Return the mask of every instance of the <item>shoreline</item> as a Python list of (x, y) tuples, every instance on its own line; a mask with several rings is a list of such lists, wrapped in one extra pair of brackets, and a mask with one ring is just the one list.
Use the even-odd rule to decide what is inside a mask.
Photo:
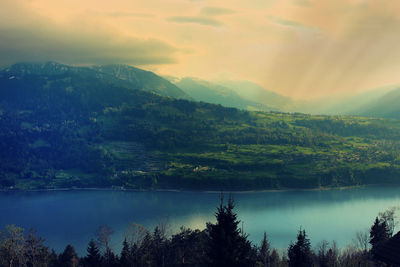
[(370, 187), (383, 186), (400, 186), (400, 184), (371, 184), (367, 185), (358, 185), (350, 186), (330, 187), (306, 188), (288, 188), (274, 189), (252, 190), (197, 190), (175, 189), (149, 189), (145, 190), (137, 189), (113, 188), (101, 187), (95, 187), (79, 188), (75, 187), (65, 188), (34, 189), (0, 189), (0, 192), (45, 192), (68, 191), (109, 191), (132, 192), (165, 192), (188, 193), (204, 193), (215, 194), (224, 193), (241, 194), (264, 193), (284, 192), (299, 191), (319, 191), (342, 190), (347, 190)]

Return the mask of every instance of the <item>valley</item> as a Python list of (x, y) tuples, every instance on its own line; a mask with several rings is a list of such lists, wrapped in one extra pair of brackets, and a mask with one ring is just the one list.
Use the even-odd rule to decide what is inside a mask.
[[(297, 113), (250, 111), (194, 101), (177, 87), (158, 76), (126, 66), (90, 67), (74, 67), (53, 63), (37, 64), (18, 64), (0, 72), (1, 114), (0, 118), (1, 136), (0, 142), (1, 154), (0, 184), (3, 189), (48, 189), (72, 187), (83, 188), (93, 187), (139, 189), (238, 190), (337, 187), (371, 184), (395, 184), (400, 182), (400, 120), (373, 117), (312, 115)], [(175, 99), (177, 93), (185, 99)], [(117, 75), (109, 69), (120, 70)], [(150, 78), (149, 86), (143, 86)], [(125, 74), (121, 77), (121, 68)]]

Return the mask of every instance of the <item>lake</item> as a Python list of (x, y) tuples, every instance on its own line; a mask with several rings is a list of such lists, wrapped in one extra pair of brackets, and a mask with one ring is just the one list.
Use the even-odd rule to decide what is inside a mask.
[[(72, 244), (81, 256), (85, 253), (87, 244), (99, 226), (108, 224), (114, 231), (112, 238), (112, 246), (119, 252), (124, 235), (132, 221), (150, 228), (167, 219), (171, 232), (177, 232), (182, 225), (187, 227), (203, 229), (208, 221), (215, 222), (214, 214), (219, 203), (219, 193), (196, 192), (145, 192), (98, 190), (67, 190), (63, 191), (10, 192), (0, 192), (0, 225), (15, 224), (26, 229), (33, 227), (39, 235), (46, 239), (46, 244), (59, 251), (63, 250), (67, 244)], [(355, 188), (342, 190), (306, 191), (290, 191), (233, 193), (238, 217), (243, 223), (243, 228), (253, 242), (259, 243), (265, 230), (273, 247), (278, 248), (287, 248), (291, 240), (295, 240), (299, 228), (305, 229), (313, 245), (323, 240), (336, 241), (339, 247), (343, 247), (351, 243), (357, 231), (368, 229), (379, 212), (394, 206), (400, 206), (400, 187), (378, 187)]]

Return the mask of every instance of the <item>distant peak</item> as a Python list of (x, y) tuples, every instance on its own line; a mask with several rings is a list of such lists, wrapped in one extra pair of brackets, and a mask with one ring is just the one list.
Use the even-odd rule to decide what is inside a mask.
[(100, 65), (93, 65), (92, 68), (113, 68), (130, 69), (139, 69), (135, 67), (130, 65), (124, 64), (102, 64)]
[(52, 61), (47, 61), (49, 62), (19, 62), (12, 65), (4, 69), (7, 73), (8, 72), (20, 75), (33, 74), (60, 74), (71, 70), (73, 67), (56, 62)]
[(63, 66), (67, 67), (68, 66), (54, 61), (47, 61), (45, 62), (18, 62), (10, 66), (13, 67), (58, 67)]

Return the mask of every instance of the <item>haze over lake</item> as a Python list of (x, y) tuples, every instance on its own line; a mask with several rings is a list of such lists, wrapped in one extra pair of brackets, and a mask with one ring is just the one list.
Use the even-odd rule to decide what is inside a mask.
[[(167, 218), (172, 233), (178, 231), (180, 226), (203, 229), (207, 221), (215, 222), (214, 213), (219, 202), (219, 193), (193, 192), (154, 192), (70, 190), (66, 191), (17, 192), (0, 192), (0, 225), (14, 224), (28, 229), (32, 227), (36, 229), (39, 235), (44, 237), (48, 245), (60, 251), (70, 242), (82, 256), (85, 251), (88, 242), (100, 225), (107, 225), (113, 228), (115, 232), (112, 237), (112, 244), (118, 252), (124, 235), (132, 221), (151, 228)], [(237, 205), (236, 210), (246, 232), (253, 242), (259, 243), (265, 229), (273, 247), (286, 249), (291, 240), (295, 240), (297, 232), (301, 226), (307, 231), (313, 245), (324, 239), (328, 241), (336, 240), (340, 248), (351, 243), (357, 231), (368, 229), (379, 212), (400, 204), (400, 187), (368, 187), (342, 190), (310, 191), (290, 191), (239, 193), (233, 193), (233, 197)]]

